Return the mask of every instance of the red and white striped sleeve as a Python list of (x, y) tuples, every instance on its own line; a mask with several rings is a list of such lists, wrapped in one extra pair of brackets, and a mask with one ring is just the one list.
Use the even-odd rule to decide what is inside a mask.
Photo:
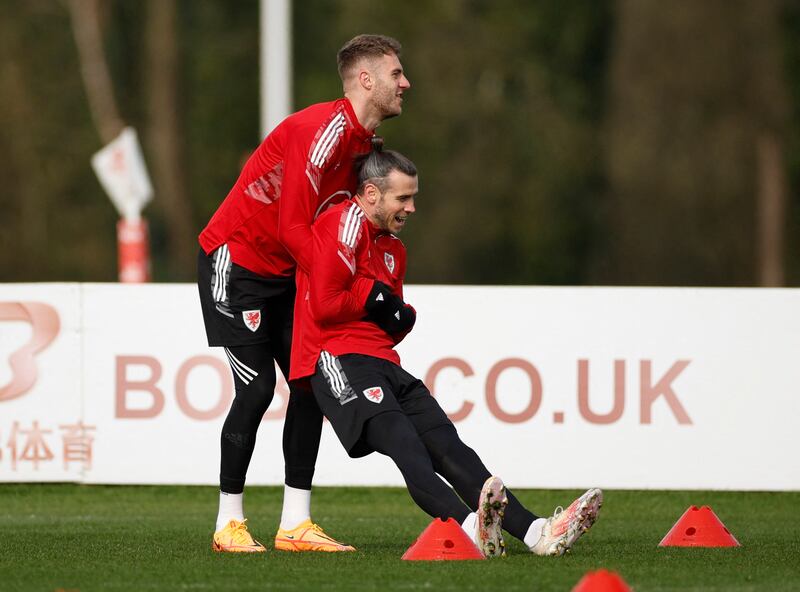
[(364, 304), (374, 283), (373, 279), (357, 274), (358, 258), (361, 251), (368, 248), (368, 241), (363, 212), (354, 202), (348, 202), (342, 209), (338, 208), (319, 218), (314, 227), (313, 253), (309, 283), (309, 302), (312, 315), (317, 322), (347, 322), (363, 318), (365, 314)]
[(290, 132), (286, 140), (283, 184), (279, 204), (278, 235), (280, 241), (297, 263), (304, 271), (309, 272), (311, 261), (312, 239), (311, 227), (320, 197), (319, 193), (322, 177), (327, 169), (340, 158), (340, 149), (347, 124), (342, 109), (337, 109), (316, 131), (312, 139), (298, 131)]

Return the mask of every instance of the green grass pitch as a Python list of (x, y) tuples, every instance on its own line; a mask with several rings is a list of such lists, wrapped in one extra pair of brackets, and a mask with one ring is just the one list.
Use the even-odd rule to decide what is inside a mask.
[[(347, 554), (283, 553), (272, 550), (258, 555), (215, 554), (209, 549), (218, 493), (213, 487), (0, 484), (0, 591), (222, 590), (236, 592), (251, 590), (387, 591), (512, 590), (570, 590), (585, 572), (603, 567), (619, 572), (636, 591), (713, 590), (717, 591), (800, 590), (800, 493), (607, 491), (599, 520), (568, 556), (558, 558), (532, 557), (516, 539), (508, 538), (508, 558), (488, 561), (406, 562), (399, 557), (431, 520), (415, 507), (404, 488), (315, 488), (313, 503), (314, 519), (333, 535), (356, 546), (359, 552)], [(658, 548), (658, 542), (690, 505), (710, 505), (743, 546), (739, 548)], [(252, 533), (268, 546), (278, 525), (281, 503), (281, 488), (253, 487), (247, 489), (245, 504)], [(517, 490), (519, 499), (537, 513), (549, 514), (557, 504), (567, 505), (579, 491)]]

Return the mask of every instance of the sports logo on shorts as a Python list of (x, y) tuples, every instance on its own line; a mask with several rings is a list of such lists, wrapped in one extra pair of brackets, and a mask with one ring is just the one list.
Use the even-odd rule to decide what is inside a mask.
[(244, 322), (246, 327), (253, 332), (256, 332), (260, 325), (261, 321), (261, 314), (260, 310), (251, 310), (249, 311), (243, 311), (242, 314)]
[(395, 261), (393, 255), (390, 253), (384, 253), (384, 260), (387, 267), (390, 273), (393, 274), (395, 267)]
[(384, 394), (381, 387), (377, 386), (378, 387), (373, 387), (363, 390), (363, 394), (365, 395), (366, 399), (376, 404), (381, 402), (384, 398)]

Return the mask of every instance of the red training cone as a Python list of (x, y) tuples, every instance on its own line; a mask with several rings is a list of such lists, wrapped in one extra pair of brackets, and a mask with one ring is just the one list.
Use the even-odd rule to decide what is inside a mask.
[(588, 572), (576, 585), (571, 592), (630, 592), (630, 588), (620, 575), (614, 572), (603, 569), (592, 572)]
[(703, 506), (699, 508), (691, 505), (660, 542), (658, 546), (709, 547), (737, 547), (741, 545), (720, 520), (709, 506)]
[(454, 518), (449, 518), (446, 522), (437, 518), (423, 531), (417, 539), (407, 550), (402, 557), (403, 560), (481, 560), (486, 558)]

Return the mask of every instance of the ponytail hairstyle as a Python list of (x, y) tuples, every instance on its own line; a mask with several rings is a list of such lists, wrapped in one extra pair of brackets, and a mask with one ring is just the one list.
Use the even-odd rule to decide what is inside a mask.
[(416, 177), (418, 173), (416, 167), (412, 161), (398, 152), (391, 150), (383, 150), (383, 137), (373, 136), (371, 140), (372, 146), (370, 152), (357, 158), (355, 165), (358, 182), (357, 195), (363, 195), (366, 184), (373, 184), (383, 193), (388, 183), (388, 176), (394, 170), (409, 176)]

